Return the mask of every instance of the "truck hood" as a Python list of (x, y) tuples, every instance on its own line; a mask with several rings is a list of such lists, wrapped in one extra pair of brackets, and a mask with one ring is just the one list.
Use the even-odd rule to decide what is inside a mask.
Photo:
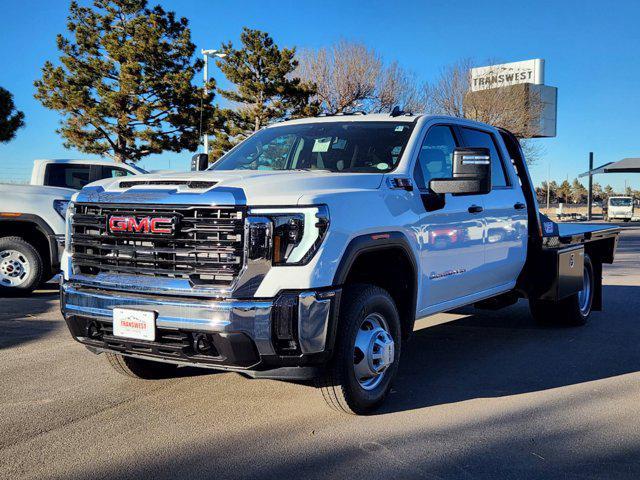
[(12, 184), (0, 184), (0, 194), (17, 195), (32, 195), (49, 196), (53, 198), (66, 200), (71, 198), (78, 190), (59, 187), (33, 185)]
[(363, 190), (373, 190), (379, 188), (384, 174), (337, 173), (324, 171), (243, 171), (239, 170), (227, 171), (211, 171), (174, 174), (143, 175), (103, 180), (91, 184), (84, 188), (77, 197), (77, 201), (116, 203), (194, 204), (209, 205), (231, 204), (256, 206), (297, 205), (302, 197), (309, 194), (328, 193)]

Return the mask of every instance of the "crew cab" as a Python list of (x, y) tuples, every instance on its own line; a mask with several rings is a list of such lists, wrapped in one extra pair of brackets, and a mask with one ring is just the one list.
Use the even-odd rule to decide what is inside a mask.
[(202, 172), (100, 181), (78, 192), (69, 210), (61, 286), (62, 310), (72, 336), (95, 353), (103, 353), (118, 372), (141, 378), (171, 376), (179, 365), (188, 365), (240, 372), (251, 377), (282, 379), (315, 379), (329, 405), (344, 412), (362, 414), (378, 407), (388, 393), (416, 319), (466, 305), (496, 309), (528, 298), (534, 319), (542, 323), (584, 325), (592, 310), (602, 309), (601, 267), (614, 259), (618, 230), (609, 226), (557, 224), (540, 214), (519, 141), (507, 131), (460, 118), (405, 114), (396, 109), (390, 114), (328, 116), (281, 122), (258, 131)]

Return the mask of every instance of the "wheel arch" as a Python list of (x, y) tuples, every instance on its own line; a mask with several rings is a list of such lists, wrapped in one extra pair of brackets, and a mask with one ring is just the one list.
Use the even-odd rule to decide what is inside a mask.
[(41, 253), (43, 264), (47, 274), (54, 274), (59, 264), (58, 248), (54, 232), (44, 219), (36, 215), (28, 214), (23, 214), (18, 217), (0, 218), (0, 237), (11, 236), (17, 236), (22, 238), (31, 244)]
[(387, 231), (367, 234), (353, 238), (347, 246), (335, 272), (333, 284), (337, 286), (343, 286), (356, 283), (367, 283), (376, 285), (388, 291), (396, 303), (401, 319), (403, 337), (408, 338), (412, 332), (415, 320), (418, 289), (418, 264), (409, 242), (403, 233), (395, 231)]

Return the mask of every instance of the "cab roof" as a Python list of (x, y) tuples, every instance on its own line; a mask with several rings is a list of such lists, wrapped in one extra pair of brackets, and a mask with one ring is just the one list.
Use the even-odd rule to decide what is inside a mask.
[(347, 122), (393, 122), (414, 123), (424, 115), (418, 114), (411, 114), (405, 113), (395, 116), (388, 113), (368, 114), (352, 113), (347, 114), (325, 115), (314, 117), (309, 117), (285, 121), (269, 125), (267, 128), (271, 128), (284, 125), (290, 125), (316, 123)]

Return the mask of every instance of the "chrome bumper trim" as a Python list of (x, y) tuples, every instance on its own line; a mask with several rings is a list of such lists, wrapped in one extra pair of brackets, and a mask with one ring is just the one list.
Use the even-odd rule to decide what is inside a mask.
[(259, 355), (271, 355), (275, 354), (271, 340), (271, 309), (274, 304), (270, 301), (209, 301), (194, 299), (165, 299), (121, 292), (103, 293), (93, 290), (78, 288), (69, 282), (62, 284), (62, 310), (67, 315), (85, 315), (111, 321), (112, 317), (112, 309), (116, 307), (146, 309), (157, 312), (157, 323), (158, 328), (193, 330), (215, 333), (240, 332), (247, 334), (255, 342)]
[[(112, 321), (112, 309), (117, 307), (143, 309), (155, 311), (157, 315), (156, 325), (160, 328), (215, 333), (243, 332), (253, 340), (260, 355), (276, 355), (272, 341), (271, 323), (271, 315), (274, 304), (272, 300), (247, 301), (241, 300), (207, 300), (195, 298), (188, 298), (153, 296), (113, 290), (98, 290), (65, 280), (61, 284), (61, 306), (64, 315), (82, 315)], [(332, 301), (336, 291), (307, 291), (298, 294), (298, 334), (301, 352), (306, 354), (325, 352), (331, 312)]]
[(232, 295), (232, 287), (202, 287), (194, 286), (188, 279), (155, 277), (146, 275), (114, 274), (101, 272), (95, 275), (76, 274), (70, 275), (70, 281), (76, 284), (96, 288), (136, 293), (147, 294), (169, 295), (212, 298), (226, 298)]
[(325, 350), (331, 307), (331, 302), (332, 292), (322, 292), (323, 298), (317, 298), (320, 296), (316, 291), (300, 292), (298, 306), (298, 327), (300, 346), (302, 353), (317, 353)]

